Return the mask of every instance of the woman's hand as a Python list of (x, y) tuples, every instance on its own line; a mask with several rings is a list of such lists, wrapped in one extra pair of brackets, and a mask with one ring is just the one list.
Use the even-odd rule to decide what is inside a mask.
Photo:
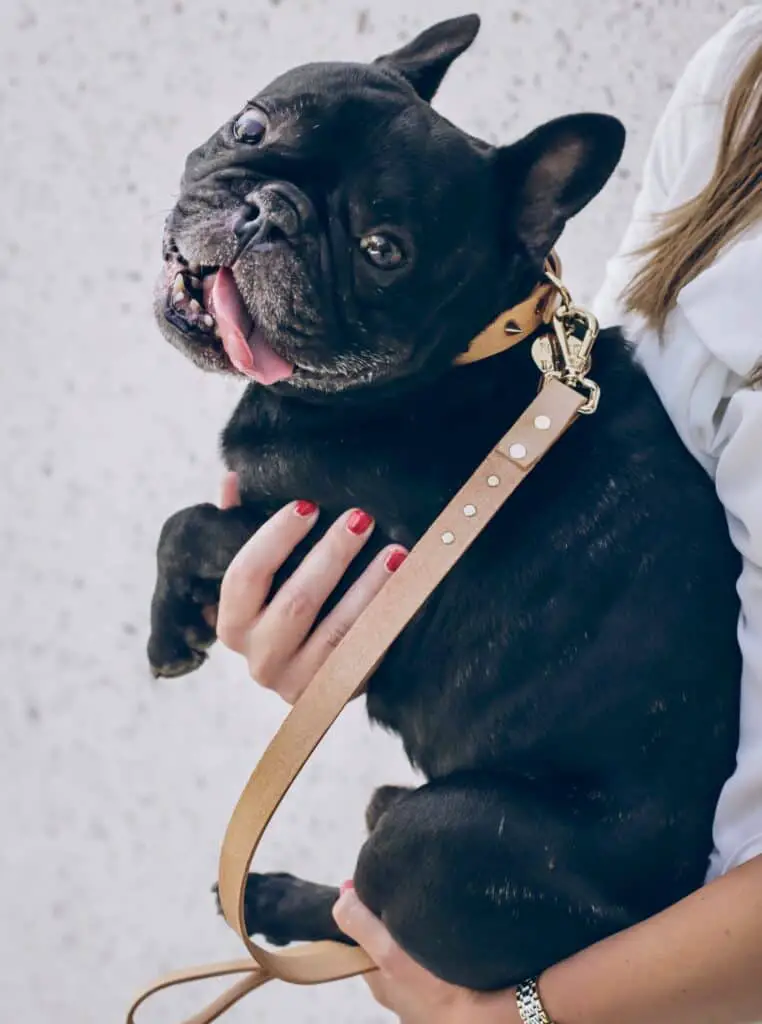
[(476, 993), (441, 981), (410, 958), (393, 940), (381, 922), (364, 907), (357, 897), (350, 883), (344, 883), (341, 896), (334, 909), (334, 917), (341, 930), (360, 944), (380, 970), (366, 974), (365, 979), (377, 1001), (398, 1016), (402, 1024), (521, 1024), (512, 990), (493, 994)]
[[(283, 507), (253, 535), (233, 560), (223, 580), (215, 627), (220, 641), (246, 658), (251, 676), (260, 684), (274, 691), (291, 704), (296, 701), (331, 652), (404, 559), (406, 550), (397, 544), (384, 548), (321, 623), (312, 631), (322, 606), (373, 532), (373, 519), (360, 509), (349, 510), (337, 519), (271, 599), (267, 601), (274, 576), (320, 516), (317, 506), (301, 500)], [(228, 474), (223, 484), (221, 507), (231, 507), (239, 502), (235, 474)]]

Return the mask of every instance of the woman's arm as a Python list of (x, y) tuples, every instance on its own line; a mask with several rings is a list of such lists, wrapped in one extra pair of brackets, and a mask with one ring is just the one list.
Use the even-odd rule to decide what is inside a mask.
[[(762, 852), (762, 389), (741, 388), (729, 400), (716, 437), (716, 487), (727, 514), (731, 538), (742, 557), (742, 569), (738, 584), (741, 607), (738, 635), (742, 657), (740, 736), (736, 769), (724, 787), (718, 803), (714, 826), (715, 852), (712, 861), (711, 876), (720, 875)], [(757, 248), (757, 258), (762, 257), (761, 238)]]
[[(649, 920), (609, 938), (549, 969), (540, 980), (539, 988), (548, 1015), (555, 1024), (746, 1024), (762, 1020), (762, 857), (757, 857)], [(521, 1024), (512, 990), (484, 997), (439, 982), (397, 948), (381, 925), (348, 890), (341, 898), (334, 913), (340, 926), (366, 949), (382, 969), (367, 978), (376, 998), (399, 1016), (404, 1024)]]
[(757, 857), (658, 915), (583, 952), (546, 972), (540, 987), (551, 1018), (555, 1013), (560, 1024), (701, 1024), (742, 1024), (762, 1020), (762, 857)]

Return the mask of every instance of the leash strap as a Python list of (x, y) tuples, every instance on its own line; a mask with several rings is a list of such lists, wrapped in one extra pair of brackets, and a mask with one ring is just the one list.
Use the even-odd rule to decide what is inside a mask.
[(299, 773), (341, 711), (362, 688), (392, 643), (517, 487), (585, 409), (587, 395), (548, 372), (538, 396), (493, 449), (412, 550), (409, 555), (322, 666), (279, 729), (244, 788), (226, 831), (219, 866), (219, 895), (225, 919), (242, 939), (250, 959), (193, 968), (164, 977), (143, 991), (130, 1007), (126, 1024), (134, 1024), (136, 1010), (150, 995), (174, 985), (229, 975), (244, 975), (237, 983), (184, 1024), (210, 1024), (250, 992), (274, 978), (304, 986), (354, 976), (374, 969), (373, 963), (362, 949), (329, 941), (298, 946), (277, 953), (261, 948), (245, 934), (244, 899), (249, 867), (268, 824)]

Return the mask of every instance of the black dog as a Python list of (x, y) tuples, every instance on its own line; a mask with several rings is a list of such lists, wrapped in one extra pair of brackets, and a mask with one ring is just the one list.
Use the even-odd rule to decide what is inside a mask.
[[(358, 894), (411, 955), (442, 978), (479, 989), (506, 986), (672, 903), (702, 883), (711, 845), (711, 823), (720, 788), (733, 767), (738, 722), (737, 561), (711, 482), (684, 448), (617, 330), (600, 336), (593, 369), (604, 396), (597, 416), (581, 419), (519, 490), (395, 644), (368, 686), (369, 715), (402, 737), (409, 758), (431, 781), (418, 791), (383, 789), (371, 802), (368, 837), (354, 874)], [(148, 656), (157, 675), (176, 675), (197, 667), (214, 637), (200, 610), (218, 599), (220, 578), (240, 545), (278, 506), (297, 497), (320, 502), (324, 523), (354, 504), (373, 514), (378, 528), (355, 573), (390, 540), (411, 546), (531, 398), (539, 380), (525, 343), (485, 361), (455, 367), (452, 362), (487, 323), (530, 293), (565, 222), (598, 193), (620, 158), (624, 129), (611, 117), (581, 114), (549, 122), (513, 145), (497, 149), (456, 129), (428, 105), (448, 66), (474, 40), (479, 19), (467, 17), (437, 25), (401, 50), (370, 65), (324, 64), (301, 67), (278, 79), (188, 158), (179, 201), (168, 219), (157, 315), (167, 339), (202, 367), (254, 378), (223, 435), (224, 461), (239, 474), (243, 507), (225, 512), (204, 504), (172, 516), (162, 532)], [(252, 876), (246, 901), (251, 929), (280, 942), (337, 936), (329, 911), (337, 891), (283, 876)]]

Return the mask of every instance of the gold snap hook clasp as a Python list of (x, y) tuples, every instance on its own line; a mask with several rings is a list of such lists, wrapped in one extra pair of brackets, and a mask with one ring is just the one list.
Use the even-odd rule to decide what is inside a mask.
[(559, 277), (546, 267), (545, 276), (557, 291), (560, 301), (551, 320), (551, 332), (537, 338), (532, 347), (532, 355), (545, 380), (556, 379), (587, 395), (587, 401), (579, 411), (584, 414), (591, 414), (597, 410), (600, 396), (600, 388), (588, 375), (591, 368), (593, 347), (599, 332), (599, 325), (596, 317), (590, 312), (574, 304), (570, 293)]

